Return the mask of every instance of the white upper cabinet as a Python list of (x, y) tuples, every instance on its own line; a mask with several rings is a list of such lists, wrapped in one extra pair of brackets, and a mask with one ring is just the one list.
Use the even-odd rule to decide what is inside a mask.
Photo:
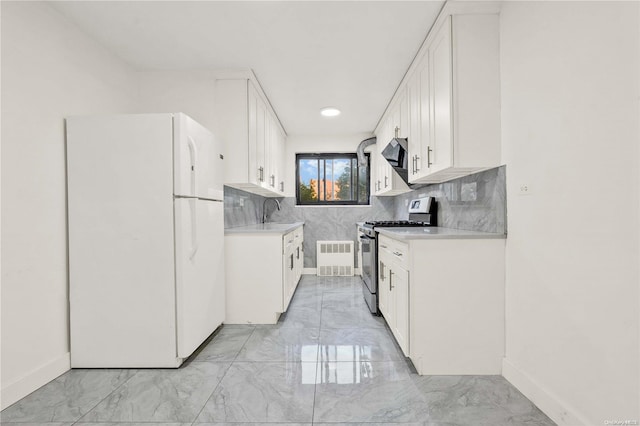
[[(426, 105), (422, 106), (422, 96), (423, 86), (421, 78), (424, 74), (428, 79), (428, 72), (422, 72), (420, 67), (411, 75), (407, 81), (407, 89), (409, 125), (409, 130), (407, 135), (408, 141), (408, 148), (410, 155), (408, 159), (408, 176), (409, 182), (413, 182), (423, 171), (421, 155), (423, 140), (429, 141), (429, 125), (428, 114), (426, 120), (422, 120), (421, 112), (429, 112), (428, 98)], [(428, 94), (429, 85), (427, 84), (424, 91)]]
[(396, 135), (396, 130), (398, 138), (406, 138), (409, 128), (409, 121), (406, 91), (403, 91), (402, 96), (397, 99), (392, 107), (391, 113), (382, 120), (378, 127), (376, 134), (377, 141), (376, 144), (377, 166), (372, 182), (374, 195), (396, 195), (410, 190), (406, 184), (394, 170), (390, 164), (384, 158), (381, 153), (387, 145)]
[(215, 83), (216, 126), (215, 133), (222, 141), (225, 147), (226, 156), (225, 185), (269, 197), (284, 196), (284, 146), (286, 139), (284, 130), (256, 82), (250, 78), (220, 78)]
[[(407, 74), (384, 116), (400, 124), (399, 136), (408, 138), (408, 178), (410, 183), (438, 183), (499, 166), (501, 161), (500, 119), (499, 44), (499, 15), (493, 13), (443, 14), (437, 21)], [(406, 105), (406, 114), (399, 108), (397, 104)], [(376, 134), (382, 129), (380, 124)]]
[(429, 46), (428, 55), (430, 67), (431, 83), (431, 126), (433, 133), (431, 140), (426, 146), (426, 167), (425, 176), (430, 177), (453, 166), (453, 125), (452, 108), (453, 94), (452, 79), (453, 75), (452, 66), (451, 23), (450, 18), (445, 21)]

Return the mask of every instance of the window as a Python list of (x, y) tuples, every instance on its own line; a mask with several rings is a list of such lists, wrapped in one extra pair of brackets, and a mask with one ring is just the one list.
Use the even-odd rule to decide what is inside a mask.
[(296, 154), (296, 197), (298, 205), (369, 205), (369, 154), (365, 154), (367, 159), (367, 166), (363, 167), (358, 164), (357, 154)]

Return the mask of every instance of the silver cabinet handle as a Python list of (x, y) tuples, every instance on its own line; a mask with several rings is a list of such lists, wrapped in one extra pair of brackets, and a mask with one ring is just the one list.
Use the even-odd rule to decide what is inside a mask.
[(420, 158), (417, 154), (415, 157), (415, 173), (419, 172), (420, 170), (420, 168), (418, 166), (418, 162)]
[(258, 168), (258, 178), (260, 182), (264, 182), (264, 166), (263, 168), (262, 166)]
[(403, 256), (403, 253), (396, 251), (394, 251), (393, 254), (397, 256)]
[(380, 261), (380, 275), (379, 273), (380, 280), (384, 280), (384, 267), (385, 267), (384, 263)]
[(412, 174), (415, 174), (416, 170), (416, 156), (415, 154), (412, 158)]
[(284, 192), (284, 181), (281, 181), (280, 184), (280, 191), (283, 192)]
[(290, 259), (290, 268), (292, 271), (294, 267), (294, 263), (293, 254), (291, 254)]
[(296, 259), (299, 259), (300, 257), (300, 247), (297, 247), (297, 252)]
[(381, 247), (386, 249), (387, 247), (388, 246), (382, 244), (380, 245)]
[(270, 178), (270, 185), (271, 187), (275, 187), (275, 175), (271, 175)]
[(392, 284), (392, 277), (394, 274), (392, 270), (390, 270), (389, 273), (389, 289), (391, 292), (394, 287)]
[(431, 154), (432, 150), (429, 146), (427, 149), (427, 166), (429, 169), (432, 164), (431, 159)]
[(388, 183), (388, 176), (385, 176), (384, 180), (385, 184), (384, 185), (386, 189), (388, 185), (387, 181)]

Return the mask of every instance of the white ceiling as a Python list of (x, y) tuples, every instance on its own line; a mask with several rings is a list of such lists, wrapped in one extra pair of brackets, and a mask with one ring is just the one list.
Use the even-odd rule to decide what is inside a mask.
[[(289, 135), (314, 135), (351, 134), (372, 131), (435, 19), (444, 1), (257, 1), (63, 1), (49, 3), (88, 33), (138, 70), (248, 68), (253, 69)], [(335, 106), (342, 110), (342, 115), (332, 119), (320, 117), (319, 110), (325, 106)]]

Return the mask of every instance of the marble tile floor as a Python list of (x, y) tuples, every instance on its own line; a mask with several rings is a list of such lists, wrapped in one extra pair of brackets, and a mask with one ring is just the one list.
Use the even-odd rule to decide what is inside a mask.
[(84, 425), (89, 426), (125, 425), (134, 426), (164, 425), (168, 426), (242, 424), (325, 425), (392, 424), (435, 426), (506, 426), (527, 425), (546, 426), (555, 424), (501, 376), (418, 376), (402, 354), (382, 319), (369, 314), (362, 295), (360, 278), (303, 276), (288, 311), (276, 325), (223, 325), (180, 369), (73, 369), (1, 412), (0, 420), (9, 426), (43, 425), (54, 426)]

